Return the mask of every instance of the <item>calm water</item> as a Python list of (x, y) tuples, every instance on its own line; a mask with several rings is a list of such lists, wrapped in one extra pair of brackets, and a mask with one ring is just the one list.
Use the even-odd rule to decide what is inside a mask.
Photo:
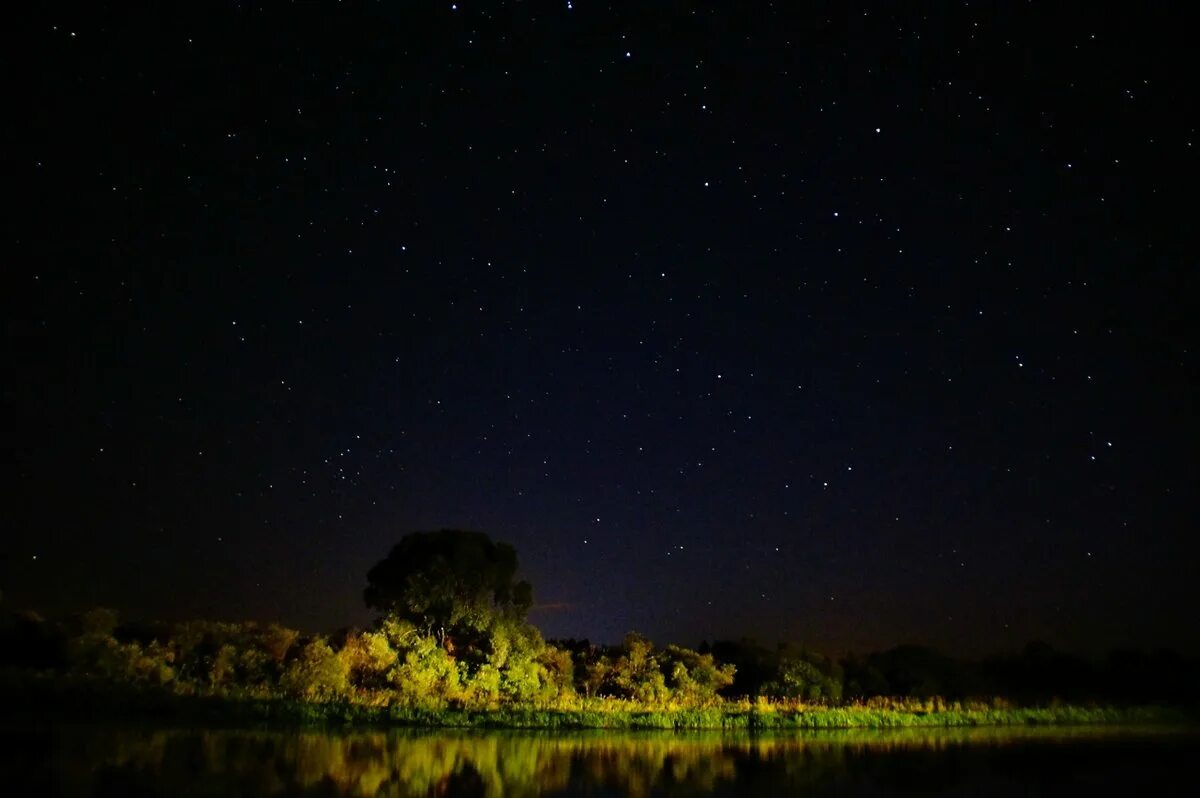
[(1020, 795), (1194, 794), (1200, 739), (1195, 733), (1152, 729), (995, 729), (877, 732), (849, 731), (751, 737), (668, 733), (598, 733), (568, 734), (472, 732), (276, 732), (75, 726), (0, 730), (0, 795), (86, 796), (560, 796), (751, 795), (755, 796)]

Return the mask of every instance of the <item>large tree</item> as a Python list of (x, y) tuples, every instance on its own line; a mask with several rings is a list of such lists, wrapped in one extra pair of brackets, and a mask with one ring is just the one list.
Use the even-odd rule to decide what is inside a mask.
[(446, 636), (483, 632), (498, 619), (523, 620), (532, 602), (532, 591), (528, 582), (516, 580), (517, 557), (512, 545), (494, 541), (481, 532), (443, 529), (429, 532), (414, 532), (401, 539), (386, 557), (370, 569), (364, 597), (368, 606), (389, 615), (405, 619), (444, 641)]

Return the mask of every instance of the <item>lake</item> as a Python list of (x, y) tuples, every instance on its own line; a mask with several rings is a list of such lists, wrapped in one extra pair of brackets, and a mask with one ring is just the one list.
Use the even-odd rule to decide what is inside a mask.
[(1188, 794), (1200, 753), (1200, 737), (1192, 730), (1149, 728), (1043, 727), (876, 731), (857, 730), (749, 736), (745, 735), (604, 732), (563, 734), (481, 731), (259, 731), (70, 725), (0, 729), (3, 795), (98, 796), (563, 796), (785, 795), (828, 796), (942, 795), (953, 796), (1141, 794), (1147, 792)]

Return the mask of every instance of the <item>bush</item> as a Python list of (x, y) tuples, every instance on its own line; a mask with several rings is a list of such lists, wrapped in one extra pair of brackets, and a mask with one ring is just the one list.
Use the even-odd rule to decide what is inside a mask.
[(346, 696), (349, 691), (349, 667), (345, 660), (337, 656), (323, 639), (314, 639), (303, 648), (299, 656), (287, 668), (281, 680), (281, 686), (286, 694), (309, 701), (325, 702)]

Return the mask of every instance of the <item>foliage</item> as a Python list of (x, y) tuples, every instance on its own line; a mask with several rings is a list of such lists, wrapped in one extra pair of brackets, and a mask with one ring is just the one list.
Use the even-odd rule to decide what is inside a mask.
[(396, 651), (392, 647), (385, 632), (378, 630), (363, 632), (350, 632), (345, 635), (340, 650), (336, 653), (345, 665), (350, 684), (359, 691), (370, 691), (383, 689), (387, 685), (391, 668), (396, 664), (399, 657)]
[(635, 633), (630, 633), (625, 640), (622, 652), (615, 660), (609, 672), (604, 694), (628, 699), (653, 707), (662, 705), (669, 695), (664, 675), (650, 641)]
[(305, 645), (283, 674), (279, 685), (286, 694), (311, 701), (327, 701), (343, 697), (349, 692), (350, 664), (343, 658), (339, 657), (324, 640), (314, 639)]
[(790, 650), (786, 647), (781, 647), (775, 678), (763, 685), (761, 694), (788, 699), (804, 699), (810, 701), (837, 701), (841, 699), (843, 690), (842, 669), (827, 658), (802, 650)]
[[(135, 636), (121, 625), (32, 621), (26, 615), (20, 623), (45, 626), (36, 636), (14, 622), (3, 632), (27, 639), (61, 637), (65, 658), (52, 667), (7, 670), (25, 697), (50, 688), (86, 690), (65, 704), (82, 710), (106, 695), (113, 696), (110, 711), (133, 711), (142, 706), (160, 711), (212, 712), (257, 721), (315, 723), (338, 722), (545, 728), (672, 728), (777, 729), (1122, 722), (1140, 719), (1169, 719), (1165, 714), (1055, 703), (1022, 708), (1005, 699), (954, 700), (935, 696), (879, 697), (842, 702), (833, 694), (839, 663), (796, 649), (781, 649), (780, 668), (756, 698), (730, 698), (720, 695), (733, 684), (737, 672), (713, 654), (671, 645), (660, 649), (642, 636), (630, 634), (621, 646), (608, 649), (582, 644), (547, 644), (532, 626), (508, 622), (492, 625), (479, 648), (453, 652), (407, 620), (392, 618), (369, 630), (348, 630), (332, 637), (305, 635), (276, 626), (199, 622), (155, 627), (154, 637)], [(861, 663), (846, 668), (845, 679), (850, 680)]]
[(668, 674), (667, 684), (673, 700), (683, 705), (707, 707), (720, 702), (719, 691), (733, 684), (736, 667), (730, 664), (717, 664), (710, 653), (703, 654), (671, 644), (664, 652), (665, 668)]
[(471, 637), (489, 628), (497, 618), (522, 619), (532, 602), (532, 590), (527, 582), (515, 580), (517, 561), (515, 550), (508, 544), (493, 541), (482, 533), (444, 529), (439, 531), (413, 533), (402, 538), (385, 558), (370, 569), (364, 598), (368, 606), (391, 616), (409, 621), (444, 643), (446, 635)]
[(1037, 643), (1015, 655), (967, 663), (915, 645), (838, 661), (792, 645), (768, 647), (750, 640), (722, 641), (693, 650), (677, 645), (660, 646), (631, 632), (618, 647), (595, 646), (586, 641), (547, 642), (524, 617), (530, 589), (516, 578), (516, 557), (511, 548), (475, 533), (444, 530), (407, 536), (371, 571), (368, 601), (386, 611), (372, 629), (346, 629), (332, 636), (307, 634), (275, 624), (207, 622), (123, 624), (114, 610), (97, 609), (56, 622), (28, 612), (0, 616), (0, 676), (23, 697), (28, 687), (60, 686), (85, 691), (83, 705), (106, 695), (122, 707), (210, 707), (215, 698), (258, 720), (312, 722), (351, 721), (475, 726), (488, 724), (556, 728), (814, 728), (1025, 723), (1096, 722), (1119, 717), (1110, 709), (1067, 705), (1062, 695), (1078, 702), (1107, 695), (1126, 701), (1195, 697), (1195, 662), (1167, 654), (1116, 653), (1103, 663), (1090, 664)]

